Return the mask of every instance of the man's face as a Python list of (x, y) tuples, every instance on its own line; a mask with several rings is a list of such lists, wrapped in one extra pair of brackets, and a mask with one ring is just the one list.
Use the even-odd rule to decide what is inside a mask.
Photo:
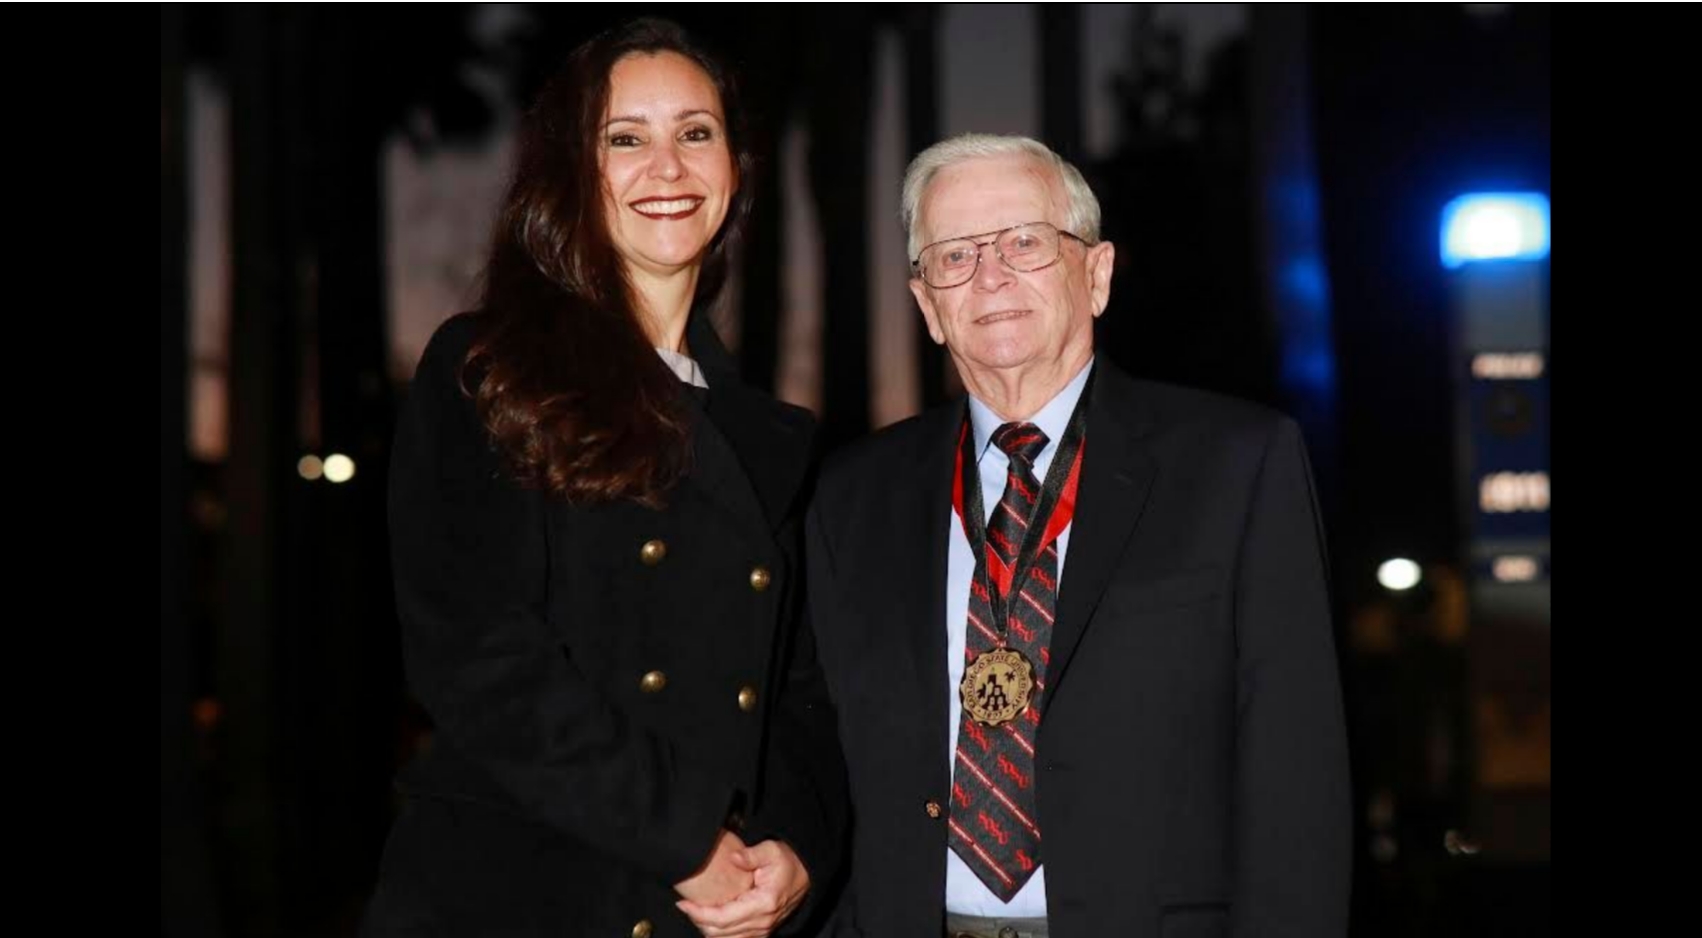
[[(1092, 349), (1092, 320), (1102, 313), (1108, 300), (1114, 248), (1107, 241), (1090, 247), (1065, 236), (1057, 263), (1033, 272), (1017, 272), (1000, 261), (992, 245), (981, 248), (980, 264), (968, 282), (944, 289), (931, 287), (918, 277), (909, 281), (933, 340), (948, 347), (960, 368), (976, 372), (1085, 362)], [(1023, 155), (971, 159), (948, 167), (933, 177), (918, 207), (919, 232), (923, 246), (948, 239), (981, 235), (1041, 220), (1065, 231), (1067, 196), (1053, 169)]]

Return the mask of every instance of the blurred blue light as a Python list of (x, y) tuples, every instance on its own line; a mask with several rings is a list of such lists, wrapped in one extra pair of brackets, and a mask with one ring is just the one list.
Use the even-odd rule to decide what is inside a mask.
[(1441, 255), (1444, 266), (1453, 269), (1470, 262), (1512, 260), (1540, 260), (1550, 253), (1550, 211), (1547, 196), (1535, 193), (1478, 193), (1459, 197), (1450, 202), (1443, 211), (1441, 230)]

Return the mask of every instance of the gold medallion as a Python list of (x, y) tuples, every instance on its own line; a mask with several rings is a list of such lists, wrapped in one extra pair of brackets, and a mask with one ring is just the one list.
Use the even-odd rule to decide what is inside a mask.
[(964, 710), (982, 725), (997, 726), (1013, 720), (1025, 710), (1031, 701), (1034, 687), (1034, 671), (1032, 665), (1021, 652), (1007, 647), (991, 649), (980, 654), (967, 666), (960, 684), (960, 696)]

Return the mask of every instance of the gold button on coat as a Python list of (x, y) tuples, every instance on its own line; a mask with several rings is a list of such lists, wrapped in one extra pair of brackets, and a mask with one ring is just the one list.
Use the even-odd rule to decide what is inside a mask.
[(655, 693), (660, 691), (666, 686), (667, 680), (666, 675), (660, 671), (653, 670), (644, 674), (639, 682), (641, 690), (646, 693)]
[(643, 544), (640, 551), (640, 559), (645, 565), (654, 566), (660, 563), (665, 557), (667, 553), (667, 547), (664, 541), (657, 539), (652, 539)]

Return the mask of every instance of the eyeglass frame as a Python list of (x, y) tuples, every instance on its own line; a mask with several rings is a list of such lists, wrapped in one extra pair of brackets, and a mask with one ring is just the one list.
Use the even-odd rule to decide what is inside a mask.
[[(1043, 265), (1025, 270), (1017, 268), (1004, 256), (998, 245), (999, 238), (1006, 233), (1018, 229), (1042, 225), (1087, 247), (1092, 246), (1086, 239), (1043, 220), (1020, 223), (993, 231), (942, 239), (922, 247), (910, 265), (915, 276), (933, 289), (952, 289), (972, 281), (978, 272), (982, 254), (981, 248), (992, 245), (1000, 262), (1008, 269), (1016, 273), (1032, 273), (1044, 270), (1056, 264), (1063, 257), (1062, 241), (1056, 256)], [(975, 247), (976, 263), (964, 280), (947, 286), (937, 286), (929, 282), (922, 271), (921, 256), (934, 246), (957, 241), (970, 241)], [(985, 242), (976, 239), (990, 238)]]

